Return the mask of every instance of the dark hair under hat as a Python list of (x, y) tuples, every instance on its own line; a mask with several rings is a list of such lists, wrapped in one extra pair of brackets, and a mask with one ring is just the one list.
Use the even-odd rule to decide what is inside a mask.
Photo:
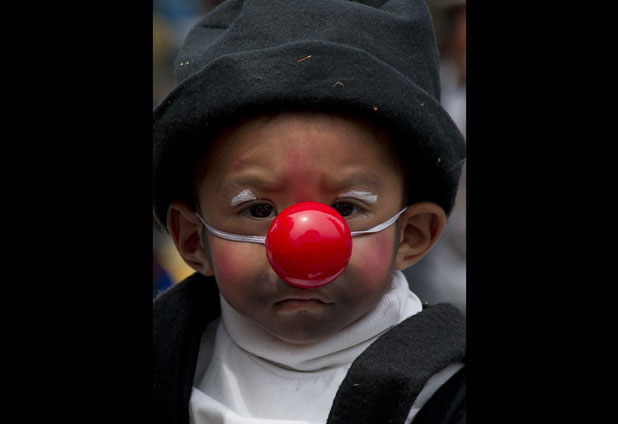
[(173, 200), (193, 201), (193, 169), (210, 137), (228, 120), (258, 111), (295, 108), (335, 110), (367, 117), (381, 123), (390, 133), (405, 171), (408, 203), (425, 200), (437, 203), (449, 214), (453, 206), (465, 153), (465, 141), (453, 121), (439, 103), (439, 58), (431, 18), (424, 0), (227, 0), (212, 11), (190, 31), (176, 59), (177, 86), (153, 112), (153, 192), (154, 214), (165, 229), (167, 210)]

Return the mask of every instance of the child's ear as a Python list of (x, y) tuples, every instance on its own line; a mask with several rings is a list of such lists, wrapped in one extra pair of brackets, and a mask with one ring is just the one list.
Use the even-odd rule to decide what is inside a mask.
[(172, 239), (180, 255), (187, 264), (196, 271), (208, 276), (212, 276), (213, 272), (212, 267), (209, 262), (208, 257), (201, 241), (201, 232), (202, 225), (192, 208), (187, 203), (180, 201), (173, 201), (168, 208), (167, 221), (167, 226)]
[(407, 210), (400, 216), (400, 238), (395, 265), (395, 270), (403, 270), (411, 266), (420, 260), (431, 248), (441, 235), (446, 225), (446, 215), (442, 207), (432, 202), (421, 202), (409, 206)]

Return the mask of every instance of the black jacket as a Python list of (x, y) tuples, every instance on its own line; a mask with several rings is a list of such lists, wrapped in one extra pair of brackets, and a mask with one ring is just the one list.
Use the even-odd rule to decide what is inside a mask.
[[(416, 397), (431, 376), (453, 362), (463, 361), (465, 357), (465, 320), (456, 308), (445, 303), (423, 308), (422, 312), (410, 317), (381, 336), (355, 360), (336, 394), (327, 424), (356, 423), (403, 423)], [(189, 424), (189, 403), (202, 333), (208, 324), (220, 315), (219, 294), (215, 280), (196, 273), (165, 292), (154, 301), (153, 309), (153, 423)], [(465, 365), (430, 398), (414, 419), (414, 424), (466, 423), (466, 370)]]

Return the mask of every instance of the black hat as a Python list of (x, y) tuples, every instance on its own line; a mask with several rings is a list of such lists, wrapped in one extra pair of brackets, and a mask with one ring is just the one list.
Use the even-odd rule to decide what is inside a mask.
[(177, 86), (154, 111), (153, 122), (154, 154), (153, 173), (153, 198), (155, 216), (165, 229), (168, 206), (174, 199), (192, 201), (192, 167), (214, 129), (232, 117), (269, 108), (325, 108), (370, 116), (383, 123), (392, 135), (407, 174), (408, 202), (425, 200), (437, 202), (448, 214), (452, 209), (465, 153), (465, 141), (453, 121), (439, 103), (439, 58), (431, 18), (424, 0), (228, 0), (214, 9), (190, 31), (176, 59)]

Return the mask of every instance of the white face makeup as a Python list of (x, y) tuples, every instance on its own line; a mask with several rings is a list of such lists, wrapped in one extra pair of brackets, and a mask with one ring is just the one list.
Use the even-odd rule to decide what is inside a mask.
[(240, 193), (233, 198), (231, 202), (231, 206), (233, 207), (245, 202), (253, 200), (256, 200), (256, 196), (249, 189), (245, 189)]
[(369, 192), (359, 191), (353, 190), (348, 192), (340, 194), (337, 198), (355, 198), (363, 201), (367, 203), (375, 204), (377, 201), (377, 196)]

